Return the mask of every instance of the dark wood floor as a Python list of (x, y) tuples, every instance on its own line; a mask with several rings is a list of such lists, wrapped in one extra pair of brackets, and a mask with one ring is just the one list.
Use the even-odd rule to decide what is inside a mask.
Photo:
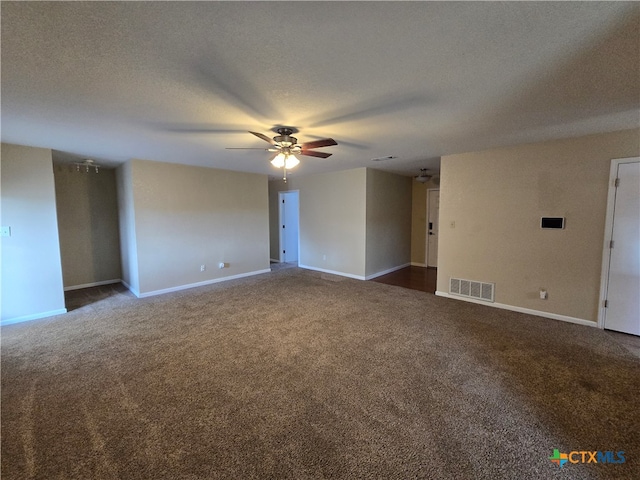
[(410, 266), (373, 279), (371, 281), (422, 291), (435, 294), (436, 288), (437, 269), (432, 267), (424, 267)]
[(109, 297), (120, 294), (127, 294), (132, 295), (126, 287), (121, 283), (115, 283), (67, 291), (64, 292), (65, 300), (65, 305), (68, 311), (71, 311), (92, 304)]

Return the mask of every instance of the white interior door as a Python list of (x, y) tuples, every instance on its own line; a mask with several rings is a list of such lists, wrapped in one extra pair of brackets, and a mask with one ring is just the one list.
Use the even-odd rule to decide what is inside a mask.
[(297, 190), (290, 192), (280, 192), (280, 224), (281, 228), (280, 241), (281, 248), (280, 255), (280, 261), (288, 263), (294, 262), (298, 262), (299, 226), (299, 198)]
[(613, 222), (611, 239), (614, 243), (610, 248), (610, 253), (606, 301), (607, 307), (604, 314), (604, 328), (636, 335), (640, 335), (640, 163), (639, 159), (633, 159), (637, 161), (626, 163), (619, 163), (617, 167), (617, 183), (613, 211)]
[(427, 192), (427, 260), (427, 267), (437, 267), (438, 243), (439, 221), (438, 219), (439, 215), (439, 189), (429, 189)]

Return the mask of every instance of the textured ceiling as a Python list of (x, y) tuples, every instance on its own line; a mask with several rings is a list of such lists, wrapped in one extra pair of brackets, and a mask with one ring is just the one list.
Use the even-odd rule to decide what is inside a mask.
[[(269, 153), (257, 150), (228, 150), (224, 147), (268, 147), (246, 130), (267, 133), (279, 124), (297, 127), (300, 142), (332, 136), (340, 145), (321, 149), (334, 155), (327, 159), (303, 157), (295, 175), (367, 166), (416, 175), (421, 167), (437, 168), (442, 155), (493, 147), (637, 127), (640, 123), (640, 4), (633, 2), (2, 2), (1, 88), (2, 141), (54, 149), (56, 159), (91, 157), (108, 165), (139, 158), (277, 175), (268, 162)], [(398, 158), (379, 162), (371, 159), (390, 155)]]

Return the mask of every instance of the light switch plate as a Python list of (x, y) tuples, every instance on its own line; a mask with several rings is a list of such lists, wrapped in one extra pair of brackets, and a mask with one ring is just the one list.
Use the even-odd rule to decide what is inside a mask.
[(11, 227), (9, 226), (4, 226), (0, 227), (0, 236), (3, 237), (10, 237), (11, 235)]

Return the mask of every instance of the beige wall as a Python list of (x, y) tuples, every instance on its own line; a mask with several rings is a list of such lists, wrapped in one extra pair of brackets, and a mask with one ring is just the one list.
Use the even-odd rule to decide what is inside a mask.
[(300, 214), (300, 243), (299, 262), (301, 266), (335, 272), (350, 276), (365, 277), (366, 199), (366, 167), (344, 171), (311, 175), (289, 180), (291, 190), (299, 190)]
[(410, 262), (411, 210), (411, 178), (366, 168), (289, 178), (286, 184), (279, 180), (269, 182), (271, 258), (277, 259), (279, 248), (278, 191), (298, 190), (300, 194), (300, 266), (308, 268), (322, 270), (362, 279)]
[(119, 238), (118, 215), (115, 174), (114, 170), (100, 169), (99, 173), (79, 171), (68, 165), (57, 165), (54, 170), (57, 209), (64, 287), (86, 286), (109, 281), (119, 281), (122, 277)]
[(2, 226), (11, 227), (11, 236), (1, 238), (1, 318), (3, 323), (44, 317), (65, 312), (63, 285), (56, 208), (52, 155), (51, 150), (7, 144), (1, 145), (1, 182), (0, 193)]
[[(268, 204), (267, 176), (141, 160), (132, 160), (130, 168), (134, 211), (133, 216), (138, 269), (139, 294), (143, 295), (208, 283), (229, 277), (241, 276), (269, 269)], [(228, 264), (228, 268), (218, 269), (220, 262)], [(207, 265), (204, 272), (199, 271), (202, 264)]]
[(427, 211), (426, 207), (427, 199), (427, 190), (432, 189), (439, 188), (439, 184), (432, 179), (428, 182), (422, 183), (415, 181), (412, 182), (412, 197), (411, 220), (411, 264), (419, 266), (426, 266)]
[(411, 255), (411, 226), (412, 178), (372, 169), (367, 169), (366, 182), (366, 276), (368, 277), (409, 264)]
[[(455, 277), (496, 283), (495, 299), (497, 303), (595, 322), (597, 317), (610, 161), (614, 158), (640, 155), (640, 129), (443, 157), (441, 162), (440, 219), (438, 292), (448, 292), (449, 277)], [(541, 216), (566, 216), (566, 230), (542, 230), (539, 226)], [(539, 299), (539, 288), (547, 289), (549, 296), (547, 300)], [(455, 222), (455, 228), (450, 228), (450, 222)]]

